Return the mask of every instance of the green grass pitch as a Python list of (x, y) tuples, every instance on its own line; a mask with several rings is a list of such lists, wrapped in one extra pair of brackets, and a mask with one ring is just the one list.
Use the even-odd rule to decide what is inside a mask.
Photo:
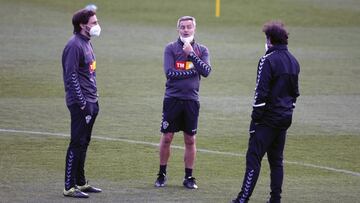
[[(100, 186), (105, 192), (91, 196), (88, 202), (197, 202), (227, 203), (239, 192), (245, 165), (244, 155), (247, 148), (249, 120), (258, 59), (264, 54), (264, 36), (261, 30), (263, 23), (269, 20), (283, 20), (289, 29), (289, 49), (301, 63), (300, 87), (301, 95), (298, 100), (292, 127), (289, 129), (285, 151), (285, 174), (283, 190), (283, 202), (314, 202), (318, 203), (339, 202), (352, 203), (360, 201), (360, 56), (360, 2), (356, 0), (279, 0), (267, 1), (233, 0), (221, 1), (221, 18), (215, 18), (215, 1), (193, 0), (174, 1), (170, 0), (96, 0), (90, 1), (51, 0), (0, 0), (0, 202), (70, 202), (62, 194), (66, 149), (70, 138), (63, 136), (69, 134), (69, 113), (64, 102), (61, 61), (63, 47), (72, 33), (71, 19), (73, 12), (91, 2), (98, 6), (98, 17), (102, 30), (101, 37), (93, 40), (97, 63), (97, 76), (100, 99), (100, 113), (95, 124), (85, 170), (90, 183)], [(181, 134), (176, 135), (168, 169), (169, 177), (168, 187), (159, 189), (153, 187), (158, 167), (158, 148), (161, 111), (165, 80), (162, 67), (164, 45), (177, 38), (176, 21), (181, 15), (194, 15), (197, 19), (197, 40), (209, 47), (213, 70), (211, 76), (202, 80), (200, 93), (201, 107), (197, 140), (199, 150), (194, 175), (198, 180), (199, 190), (189, 191), (182, 188), (183, 164), (183, 139)], [(267, 161), (263, 160), (261, 175), (252, 197), (252, 202), (265, 202), (269, 192), (269, 171)]]

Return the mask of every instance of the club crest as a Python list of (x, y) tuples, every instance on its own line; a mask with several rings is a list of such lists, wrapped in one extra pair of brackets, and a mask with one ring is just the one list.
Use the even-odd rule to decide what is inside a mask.
[(91, 115), (87, 115), (85, 118), (87, 124), (89, 124), (90, 120), (91, 122), (92, 116)]
[(162, 123), (162, 127), (163, 129), (167, 129), (169, 125), (170, 124), (166, 121), (163, 121)]

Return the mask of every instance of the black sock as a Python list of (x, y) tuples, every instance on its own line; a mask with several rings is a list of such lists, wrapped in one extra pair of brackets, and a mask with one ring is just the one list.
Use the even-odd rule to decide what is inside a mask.
[(165, 174), (166, 176), (166, 171), (167, 165), (160, 165), (159, 174)]
[(185, 178), (190, 177), (192, 177), (192, 169), (189, 168), (185, 168)]

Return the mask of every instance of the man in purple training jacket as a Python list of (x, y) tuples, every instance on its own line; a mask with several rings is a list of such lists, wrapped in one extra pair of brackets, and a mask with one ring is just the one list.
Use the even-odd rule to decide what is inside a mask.
[(178, 19), (177, 26), (179, 37), (176, 41), (169, 43), (166, 47), (164, 53), (164, 71), (166, 78), (166, 87), (163, 104), (163, 112), (161, 126), (162, 136), (160, 140), (159, 152), (160, 160), (160, 167), (157, 178), (155, 183), (155, 187), (163, 187), (166, 185), (167, 177), (166, 169), (168, 160), (170, 156), (170, 146), (175, 132), (183, 131), (185, 147), (184, 157), (185, 173), (183, 186), (189, 189), (197, 189), (198, 187), (192, 174), (196, 155), (196, 137), (199, 111), (200, 107), (199, 98), (199, 90), (201, 77), (207, 77), (211, 71), (209, 51), (206, 47), (194, 41), (194, 37), (196, 26), (196, 21), (194, 17), (188, 16), (184, 16)]
[(67, 197), (82, 198), (87, 198), (90, 196), (86, 193), (97, 193), (102, 190), (89, 185), (85, 178), (85, 174), (84, 167), (87, 149), (90, 142), (92, 129), (99, 110), (98, 101), (98, 97), (96, 81), (96, 61), (92, 45), (90, 41), (91, 37), (100, 35), (101, 29), (98, 23), (95, 10), (87, 9), (81, 9), (73, 14), (72, 23), (74, 28), (73, 35), (68, 42), (63, 51), (62, 61), (64, 85), (66, 94), (66, 104), (70, 112), (71, 120), (71, 139), (67, 151), (65, 169), (65, 188), (62, 194)]
[(246, 167), (241, 190), (236, 199), (232, 200), (232, 203), (247, 203), (255, 187), (260, 172), (262, 159), (266, 152), (270, 168), (270, 187), (271, 189), (269, 203), (280, 203), (281, 197), (283, 178), (283, 154), (287, 129), (289, 128), (292, 122), (292, 117), (299, 91), (298, 78), (300, 70), (299, 64), (295, 57), (289, 52), (287, 47), (288, 41), (288, 33), (283, 24), (284, 23), (271, 21), (262, 26), (266, 37), (266, 42), (265, 46), (266, 52), (264, 56), (259, 60), (253, 107), (249, 132), (250, 136), (246, 158)]

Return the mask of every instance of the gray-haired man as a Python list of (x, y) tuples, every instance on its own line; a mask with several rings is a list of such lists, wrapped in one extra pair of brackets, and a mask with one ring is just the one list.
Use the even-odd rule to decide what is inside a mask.
[(184, 136), (185, 150), (184, 154), (185, 174), (183, 185), (189, 189), (197, 189), (198, 187), (192, 174), (196, 155), (196, 138), (198, 118), (200, 106), (199, 101), (199, 89), (201, 76), (206, 77), (210, 74), (211, 70), (209, 52), (206, 47), (194, 41), (194, 37), (196, 26), (196, 21), (194, 17), (188, 16), (184, 16), (178, 19), (177, 26), (179, 37), (176, 41), (170, 43), (165, 47), (164, 56), (164, 72), (167, 79), (166, 83), (166, 87), (163, 104), (163, 116), (161, 126), (162, 136), (160, 142), (160, 167), (157, 179), (155, 183), (155, 187), (165, 187), (167, 178), (166, 174), (167, 163), (170, 156), (170, 146), (175, 132), (184, 131)]

